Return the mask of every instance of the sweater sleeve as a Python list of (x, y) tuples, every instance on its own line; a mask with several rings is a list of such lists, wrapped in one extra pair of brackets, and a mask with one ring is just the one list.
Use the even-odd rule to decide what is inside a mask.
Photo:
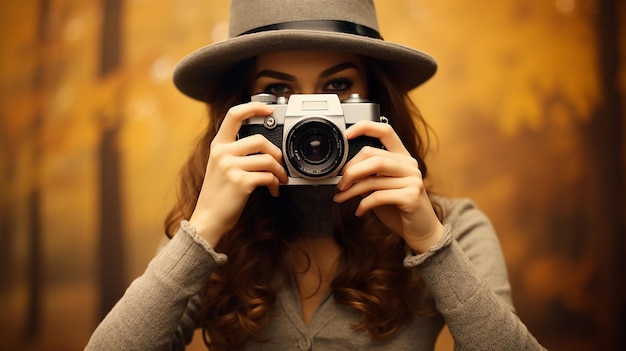
[(189, 341), (194, 326), (192, 322), (195, 317), (190, 315), (197, 303), (197, 293), (202, 289), (206, 279), (216, 266), (226, 261), (226, 256), (215, 252), (195, 231), (189, 224), (183, 221), (181, 228), (173, 238), (152, 260), (143, 274), (131, 283), (123, 296), (94, 331), (85, 350), (157, 350), (184, 349), (184, 345)]
[(445, 224), (450, 226), (453, 238), (422, 260), (413, 260), (420, 263), (415, 266), (432, 293), (438, 311), (443, 315), (455, 342), (455, 350), (539, 350), (543, 349), (517, 316), (512, 302), (506, 267), (501, 248), (493, 227), (487, 217), (469, 200), (448, 200)]

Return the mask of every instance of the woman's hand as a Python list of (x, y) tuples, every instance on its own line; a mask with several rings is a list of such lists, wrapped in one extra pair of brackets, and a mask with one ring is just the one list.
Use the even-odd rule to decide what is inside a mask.
[(210, 154), (204, 180), (195, 209), (189, 221), (196, 229), (198, 233), (203, 237), (214, 247), (224, 234), (233, 228), (253, 190), (261, 186), (267, 186), (272, 196), (278, 196), (279, 185), (288, 181), (287, 174), (282, 165), (282, 151), (262, 135), (254, 135), (237, 140), (236, 137), (243, 121), (254, 116), (267, 116), (273, 112), (272, 107), (256, 102), (252, 102), (232, 107), (228, 112), (218, 132), (210, 146)]
[(362, 197), (356, 213), (358, 217), (372, 209), (382, 222), (394, 232), (401, 236), (416, 253), (424, 252), (441, 238), (444, 229), (434, 211), (426, 192), (418, 163), (409, 153), (392, 127), (386, 124), (368, 121), (360, 121), (346, 130), (346, 136), (350, 139), (363, 135), (379, 139), (384, 146), (385, 150), (369, 147), (365, 147), (343, 167), (342, 181), (337, 185), (341, 192), (335, 196), (335, 201), (340, 203), (356, 196)]

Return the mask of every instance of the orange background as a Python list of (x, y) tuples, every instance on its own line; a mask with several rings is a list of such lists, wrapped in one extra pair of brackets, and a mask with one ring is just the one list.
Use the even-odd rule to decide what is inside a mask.
[[(174, 202), (177, 172), (189, 153), (194, 138), (205, 125), (205, 107), (174, 90), (170, 75), (177, 60), (198, 47), (226, 37), (227, 1), (175, 0), (24, 0), (0, 2), (0, 325), (2, 350), (81, 350), (102, 313), (132, 279), (142, 272), (161, 238), (165, 213)], [(492, 219), (502, 241), (519, 315), (538, 339), (551, 350), (619, 349), (624, 343), (624, 257), (626, 253), (624, 242), (624, 99), (626, 95), (626, 26), (626, 3), (616, 0), (503, 0), (465, 1), (377, 0), (381, 29), (385, 39), (422, 49), (436, 57), (441, 67), (434, 79), (412, 93), (437, 135), (429, 161), (432, 185), (437, 192), (453, 196), (473, 198)], [(449, 336), (443, 336), (439, 349), (450, 349)]]

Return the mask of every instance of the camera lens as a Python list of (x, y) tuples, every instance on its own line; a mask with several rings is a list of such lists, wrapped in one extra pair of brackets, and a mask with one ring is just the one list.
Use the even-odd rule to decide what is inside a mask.
[(318, 164), (323, 162), (327, 160), (329, 156), (331, 149), (331, 141), (326, 138), (325, 135), (313, 131), (309, 135), (305, 136), (300, 144), (300, 151), (303, 157), (308, 163), (313, 164)]
[(324, 118), (318, 117), (307, 117), (296, 123), (289, 131), (285, 139), (285, 152), (287, 160), (302, 177), (319, 179), (334, 174), (332, 173), (342, 166), (346, 158), (346, 141), (340, 128), (332, 122)]

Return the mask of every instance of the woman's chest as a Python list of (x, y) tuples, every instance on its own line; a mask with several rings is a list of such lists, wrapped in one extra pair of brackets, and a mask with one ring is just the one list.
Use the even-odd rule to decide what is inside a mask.
[(368, 331), (364, 330), (357, 330), (353, 327), (360, 322), (361, 316), (356, 310), (337, 304), (331, 294), (326, 294), (314, 309), (308, 324), (303, 323), (302, 306), (296, 288), (293, 287), (279, 291), (272, 313), (270, 321), (264, 330), (263, 335), (267, 342), (263, 343), (251, 343), (245, 348), (251, 350), (275, 350), (279, 349), (302, 350), (433, 350), (434, 344), (443, 324), (443, 320), (439, 315), (428, 318), (415, 318), (401, 329), (394, 337), (383, 341), (377, 341), (372, 339)]

